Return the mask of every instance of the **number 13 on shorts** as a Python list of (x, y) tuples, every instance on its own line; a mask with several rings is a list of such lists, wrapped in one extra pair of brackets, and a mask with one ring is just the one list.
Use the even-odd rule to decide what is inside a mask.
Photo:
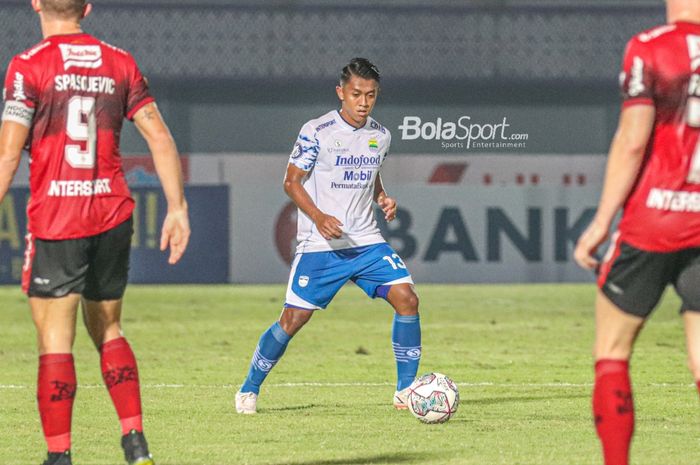
[(393, 270), (404, 269), (404, 270), (407, 268), (398, 254), (395, 253), (390, 256), (385, 256), (384, 255), (383, 260), (387, 261), (393, 269)]

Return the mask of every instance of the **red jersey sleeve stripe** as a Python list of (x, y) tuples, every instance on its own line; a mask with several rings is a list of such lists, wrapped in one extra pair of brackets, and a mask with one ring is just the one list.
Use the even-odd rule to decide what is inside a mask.
[(625, 108), (636, 105), (647, 105), (654, 106), (654, 102), (653, 99), (645, 97), (642, 97), (638, 98), (634, 98), (626, 100), (622, 103), (622, 107)]
[(132, 108), (126, 115), (127, 119), (132, 120), (137, 112), (144, 106), (149, 103), (155, 102), (155, 98), (151, 96), (148, 96), (142, 100), (132, 107)]

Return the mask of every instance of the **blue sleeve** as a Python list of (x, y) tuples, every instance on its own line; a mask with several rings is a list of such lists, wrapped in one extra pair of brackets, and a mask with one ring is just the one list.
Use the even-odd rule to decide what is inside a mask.
[(305, 171), (310, 171), (314, 166), (320, 150), (319, 141), (313, 127), (307, 123), (302, 128), (295, 143), (292, 151), (290, 155), (289, 163)]

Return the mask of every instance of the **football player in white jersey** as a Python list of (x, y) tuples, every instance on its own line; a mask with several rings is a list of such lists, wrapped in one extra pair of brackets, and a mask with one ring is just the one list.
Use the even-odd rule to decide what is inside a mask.
[(385, 193), (379, 170), (389, 151), (391, 136), (388, 130), (370, 117), (378, 95), (380, 76), (377, 68), (365, 58), (354, 58), (342, 71), (339, 85), (335, 88), (342, 107), (306, 123), (302, 128), (291, 153), (284, 182), (284, 190), (298, 207), (297, 251), (291, 269), (284, 308), (279, 319), (261, 337), (253, 355), (248, 375), (235, 398), (237, 413), (255, 414), (260, 385), (283, 354), (290, 340), (311, 318), (315, 310), (326, 308), (340, 288), (350, 279), (372, 298), (379, 297), (386, 299), (395, 310), (392, 335), (398, 378), (393, 403), (397, 409), (405, 409), (409, 387), (416, 375), (421, 354), (421, 332), (418, 312), (419, 300), (415, 292), (411, 276), (398, 254), (389, 246), (381, 235), (374, 217), (373, 203), (378, 204), (388, 222), (396, 218), (397, 202)]

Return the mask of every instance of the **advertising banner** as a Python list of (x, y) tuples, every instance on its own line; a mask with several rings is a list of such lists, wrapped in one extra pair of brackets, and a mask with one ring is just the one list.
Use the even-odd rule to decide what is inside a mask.
[[(552, 159), (548, 164), (526, 160), (504, 164), (498, 158), (490, 164), (486, 158), (467, 161), (466, 168), (459, 159), (448, 163), (442, 159), (431, 161), (429, 157), (393, 159), (383, 171), (386, 190), (398, 200), (399, 212), (396, 221), (387, 224), (377, 215), (384, 236), (403, 258), (417, 281), (441, 283), (496, 282), (575, 282), (592, 280), (593, 276), (575, 265), (571, 257), (574, 241), (592, 218), (599, 194), (603, 157), (580, 157), (567, 164), (565, 156)], [(250, 155), (222, 158), (192, 157), (192, 174), (194, 178), (210, 173), (223, 178), (232, 188), (231, 223), (231, 278), (234, 283), (269, 283), (286, 281), (296, 245), (296, 209), (283, 192), (281, 184), (287, 157)], [(403, 181), (392, 170), (403, 170), (408, 165), (422, 167), (423, 177)], [(436, 171), (457, 182), (436, 182)], [(494, 173), (493, 183), (481, 183), (484, 174)], [(478, 168), (480, 175), (470, 179), (467, 173)]]
[[(167, 206), (160, 187), (132, 187), (132, 195), (136, 203), (134, 215), (134, 232), (132, 243), (130, 282), (135, 283), (220, 283), (229, 281), (229, 186), (190, 186), (185, 189), (190, 208), (190, 220), (192, 224), (192, 234), (187, 252), (177, 265), (172, 266), (167, 263), (168, 253), (159, 251), (160, 233)], [(26, 206), (29, 194), (29, 188), (12, 188), (0, 206), (0, 284), (20, 283), (24, 257), (26, 226)]]

